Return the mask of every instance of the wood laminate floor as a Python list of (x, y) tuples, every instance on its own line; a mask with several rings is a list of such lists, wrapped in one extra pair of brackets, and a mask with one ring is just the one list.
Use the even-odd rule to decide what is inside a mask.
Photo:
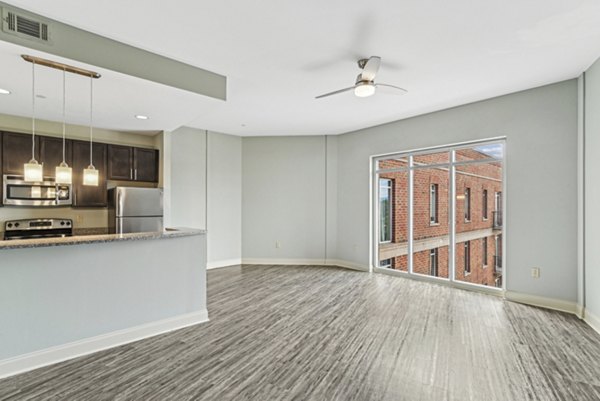
[(412, 280), (329, 267), (281, 266), (246, 266), (213, 270), (208, 272), (209, 322), (40, 369), (0, 381), (0, 400), (347, 400), (440, 401), (600, 400), (600, 336), (574, 316), (504, 301), (495, 297)]

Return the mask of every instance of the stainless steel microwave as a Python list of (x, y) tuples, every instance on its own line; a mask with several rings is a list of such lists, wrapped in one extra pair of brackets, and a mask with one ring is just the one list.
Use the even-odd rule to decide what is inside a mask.
[(3, 175), (3, 204), (15, 206), (67, 206), (72, 205), (72, 185), (68, 184), (57, 184), (53, 178), (45, 178), (43, 182), (30, 182), (24, 181), (23, 176)]

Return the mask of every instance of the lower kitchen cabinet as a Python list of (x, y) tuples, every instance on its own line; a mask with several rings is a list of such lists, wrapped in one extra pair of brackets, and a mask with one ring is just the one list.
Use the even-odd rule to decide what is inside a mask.
[(100, 143), (93, 143), (93, 163), (95, 167), (99, 172), (99, 186), (89, 186), (83, 185), (83, 171), (90, 163), (90, 143), (81, 141), (73, 141), (73, 189), (74, 193), (73, 204), (74, 207), (103, 207), (107, 206), (107, 145)]

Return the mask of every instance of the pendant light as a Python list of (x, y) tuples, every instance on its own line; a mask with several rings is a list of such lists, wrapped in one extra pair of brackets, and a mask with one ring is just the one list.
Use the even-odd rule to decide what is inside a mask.
[(28, 182), (39, 182), (43, 181), (43, 165), (39, 164), (35, 157), (35, 123), (36, 121), (35, 114), (35, 63), (34, 61), (32, 64), (32, 158), (29, 162), (24, 164), (24, 180)]
[(62, 144), (62, 162), (55, 168), (55, 172), (56, 182), (60, 184), (72, 184), (72, 168), (68, 166), (65, 160), (66, 136), (66, 72), (63, 68), (63, 94), (62, 117), (62, 129), (63, 133)]
[(98, 186), (99, 178), (98, 170), (94, 167), (93, 162), (93, 103), (93, 77), (94, 76), (90, 75), (90, 137), (90, 165), (84, 169), (83, 174), (83, 185), (92, 186)]

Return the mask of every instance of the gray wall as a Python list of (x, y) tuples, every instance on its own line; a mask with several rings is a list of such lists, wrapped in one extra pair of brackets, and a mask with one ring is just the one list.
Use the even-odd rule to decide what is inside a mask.
[(242, 152), (242, 141), (240, 137), (216, 133), (208, 131), (208, 180), (207, 207), (208, 253), (209, 267), (225, 264), (239, 264), (241, 259), (242, 207), (242, 178), (241, 174)]
[(182, 127), (172, 132), (164, 132), (165, 159), (164, 164), (165, 217), (166, 226), (207, 229), (208, 255), (208, 268), (225, 264), (240, 264), (241, 254), (241, 190), (242, 186), (241, 169), (241, 157), (242, 139), (238, 137), (186, 127)]
[(597, 246), (600, 242), (600, 188), (598, 184), (600, 177), (600, 59), (588, 69), (585, 75), (585, 117), (584, 121), (585, 127), (585, 291), (586, 315), (591, 312), (597, 321), (600, 316), (600, 250)]
[(202, 229), (206, 229), (206, 147), (206, 131), (183, 127), (166, 134), (169, 160), (164, 162), (169, 164), (169, 176), (165, 180), (165, 192), (170, 199), (167, 203), (169, 210), (169, 216), (166, 220), (167, 225), (176, 227), (181, 226)]
[[(242, 253), (244, 260), (285, 260), (289, 259), (325, 261), (325, 164), (326, 140), (324, 136), (305, 137), (251, 137), (243, 138), (242, 171), (243, 182), (242, 197)], [(275, 248), (276, 241), (280, 241), (282, 248)]]
[[(575, 302), (577, 295), (577, 81), (571, 80), (555, 84), (346, 134), (328, 138), (327, 161), (325, 165), (324, 137), (268, 137), (243, 139), (243, 217), (242, 253), (244, 259), (319, 259), (325, 257), (325, 230), (327, 234), (327, 259), (347, 261), (354, 265), (368, 266), (370, 262), (369, 158), (373, 155), (503, 136), (507, 138), (507, 276), (507, 290)], [(534, 280), (529, 272), (532, 267), (541, 267), (541, 277)], [(275, 248), (275, 240), (282, 240), (282, 249)], [(328, 179), (329, 191), (324, 191), (325, 175)]]
[[(340, 136), (338, 144), (338, 258), (366, 265), (369, 263), (369, 156), (379, 154), (502, 136), (507, 137), (507, 220), (506, 278), (507, 290), (575, 302), (577, 298), (577, 257), (576, 253), (577, 223), (577, 81), (571, 80), (363, 130)], [(541, 278), (533, 279), (529, 273), (532, 267), (541, 267)]]

